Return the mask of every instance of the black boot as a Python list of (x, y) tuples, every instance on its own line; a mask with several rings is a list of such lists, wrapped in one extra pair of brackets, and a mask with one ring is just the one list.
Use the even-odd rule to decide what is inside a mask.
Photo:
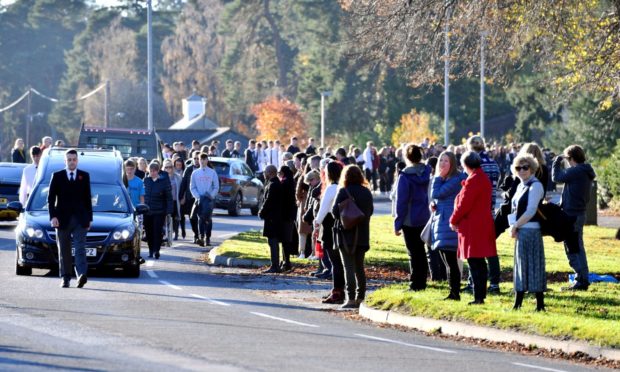
[(535, 293), (536, 297), (536, 303), (537, 301), (536, 311), (545, 311), (544, 298), (544, 292), (537, 292)]
[(514, 310), (518, 310), (521, 308), (524, 297), (524, 292), (517, 291), (516, 294), (514, 305), (512, 309)]

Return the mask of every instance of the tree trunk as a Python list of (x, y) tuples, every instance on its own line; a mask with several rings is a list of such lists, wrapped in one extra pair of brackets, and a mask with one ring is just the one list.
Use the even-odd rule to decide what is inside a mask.
[(277, 24), (270, 10), (270, 0), (264, 0), (263, 4), (264, 8), (264, 15), (271, 28), (273, 35), (274, 45), (279, 73), (278, 81), (276, 85), (286, 91), (288, 87), (286, 55), (285, 50), (285, 46), (283, 41)]

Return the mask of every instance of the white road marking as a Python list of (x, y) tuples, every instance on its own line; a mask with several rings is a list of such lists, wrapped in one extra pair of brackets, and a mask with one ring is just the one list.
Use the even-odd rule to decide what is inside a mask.
[(423, 349), (446, 353), (452, 353), (454, 354), (458, 352), (450, 350), (445, 349), (426, 346), (414, 344), (407, 343), (399, 341), (393, 340), (377, 337), (361, 334), (354, 334), (359, 337), (380, 341), (395, 344), (406, 346)]
[(232, 232), (234, 233), (230, 233), (219, 235), (218, 234), (218, 238), (225, 238), (223, 239), (234, 236), (239, 234), (239, 232)]
[(158, 276), (154, 271), (150, 270), (146, 270), (147, 274), (152, 278), (158, 278)]
[(311, 324), (299, 322), (283, 318), (281, 318), (262, 313), (256, 312), (251, 312), (251, 314), (275, 320), (277, 320), (288, 323), (293, 324), (309, 327), (317, 328), (320, 326)]
[(230, 306), (230, 304), (220, 301), (216, 300), (203, 296), (196, 294), (191, 294), (189, 295), (195, 298), (201, 299), (213, 304), (223, 306)]
[(166, 281), (160, 280), (159, 282), (173, 289), (178, 290), (182, 290), (182, 288), (173, 284), (170, 283)]
[(152, 267), (154, 265), (154, 261), (150, 260), (147, 260), (146, 265), (148, 267)]
[(520, 363), (514, 362), (511, 364), (515, 365), (528, 368), (541, 370), (555, 372), (567, 372), (564, 370), (554, 369), (552, 368), (542, 367), (534, 365)]

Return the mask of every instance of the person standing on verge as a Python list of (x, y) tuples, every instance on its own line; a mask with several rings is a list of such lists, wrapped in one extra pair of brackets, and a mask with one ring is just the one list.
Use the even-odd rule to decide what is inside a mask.
[(51, 226), (56, 229), (60, 274), (62, 278), (61, 287), (66, 289), (70, 284), (72, 263), (72, 245), (75, 250), (75, 268), (78, 281), (77, 287), (81, 288), (86, 284), (88, 267), (85, 247), (86, 235), (91, 225), (93, 218), (90, 179), (89, 173), (77, 169), (78, 161), (78, 152), (74, 149), (70, 149), (65, 152), (65, 169), (53, 173), (49, 186), (48, 199), (49, 213)]
[(426, 286), (428, 267), (424, 243), (420, 236), (423, 229), (430, 217), (428, 192), (431, 170), (429, 166), (422, 163), (422, 149), (417, 145), (409, 144), (406, 148), (407, 167), (401, 172), (396, 189), (396, 214), (394, 222), (394, 231), (398, 237), (403, 231), (406, 247), (409, 255), (410, 277), (410, 289), (414, 291), (424, 290)]
[[(472, 136), (467, 141), (467, 146), (469, 151), (475, 151), (479, 156), (481, 160), (481, 164), (480, 167), (489, 179), (492, 185), (492, 192), (490, 196), (491, 202), (490, 209), (490, 213), (493, 218), (495, 215), (496, 193), (498, 186), (501, 173), (499, 167), (495, 161), (491, 159), (485, 150), (486, 148), (484, 139), (480, 136)], [(489, 284), (488, 293), (492, 294), (496, 294), (500, 292), (500, 268), (499, 257), (497, 255), (493, 256), (487, 257), (488, 267)], [(474, 279), (470, 276), (468, 280), (469, 285), (464, 288), (464, 291), (470, 291)]]
[(268, 243), (270, 249), (271, 267), (263, 272), (264, 273), (277, 273), (281, 272), (279, 265), (279, 248), (283, 233), (282, 220), (283, 222), (282, 209), (283, 197), (282, 186), (280, 180), (277, 176), (277, 168), (270, 164), (265, 169), (264, 174), (266, 181), (266, 185), (264, 191), (264, 201), (259, 212), (259, 217), (264, 221), (263, 236), (267, 237)]
[[(565, 213), (576, 218), (574, 230), (564, 243), (565, 251), (571, 267), (575, 272), (575, 283), (571, 286), (563, 289), (568, 290), (587, 290), (589, 286), (589, 269), (583, 239), (583, 227), (585, 223), (586, 208), (589, 201), (593, 181), (596, 175), (590, 164), (586, 163), (586, 154), (582, 147), (575, 145), (569, 145), (562, 154), (554, 159), (552, 167), (552, 181), (558, 183), (564, 183), (560, 204)], [(564, 168), (564, 160), (568, 162), (568, 167)]]
[(182, 179), (179, 192), (179, 195), (181, 207), (181, 216), (189, 215), (190, 224), (194, 235), (193, 243), (197, 244), (199, 239), (198, 222), (197, 217), (192, 215), (191, 211), (195, 200), (190, 191), (191, 174), (200, 167), (200, 152), (194, 150), (192, 153), (192, 165), (186, 167)]
[(515, 158), (512, 165), (512, 174), (516, 175), (521, 181), (512, 200), (512, 213), (508, 216), (511, 237), (516, 239), (514, 250), (514, 265), (513, 276), (514, 290), (516, 295), (513, 309), (517, 310), (521, 308), (525, 292), (535, 293), (537, 302), (536, 311), (544, 311), (544, 293), (546, 289), (546, 282), (545, 259), (543, 241), (537, 211), (538, 206), (544, 195), (544, 187), (534, 174), (538, 171), (539, 163), (532, 155), (520, 153)]
[[(370, 219), (374, 210), (373, 197), (368, 184), (361, 169), (355, 165), (349, 165), (344, 168), (341, 175), (338, 192), (332, 208), (332, 214), (335, 220), (334, 231), (334, 241), (340, 253), (344, 270), (347, 301), (340, 309), (353, 309), (358, 308), (365, 298), (366, 286), (366, 277), (364, 269), (364, 259), (366, 252), (370, 249), (369, 232)], [(352, 198), (357, 207), (361, 210), (365, 217), (358, 225), (346, 231), (340, 220), (339, 204), (348, 198)]]
[(35, 178), (37, 169), (41, 158), (41, 149), (37, 146), (32, 146), (30, 149), (30, 156), (32, 160), (32, 163), (24, 168), (20, 184), (19, 195), (19, 201), (24, 207), (25, 205), (34, 185)]
[(160, 251), (163, 234), (163, 228), (166, 216), (172, 214), (173, 206), (170, 179), (167, 177), (160, 177), (160, 166), (158, 162), (152, 161), (149, 165), (149, 174), (144, 180), (145, 195), (144, 196), (145, 204), (149, 206), (149, 212), (144, 218), (144, 225), (146, 233), (149, 250), (149, 258), (155, 257), (155, 259), (160, 259)]
[(252, 139), (249, 142), (248, 147), (245, 151), (244, 153), (245, 163), (249, 166), (252, 171), (252, 172), (256, 173), (258, 170), (258, 160), (256, 146), (256, 140)]
[[(200, 159), (200, 168), (191, 173), (190, 188), (191, 193), (195, 200), (195, 203), (192, 211), (192, 215), (196, 214), (198, 217), (198, 228), (200, 237), (196, 243), (201, 246), (209, 246), (212, 229), (212, 213), (214, 206), (216, 197), (219, 190), (219, 178), (215, 171), (209, 167), (209, 161), (207, 153), (201, 153), (199, 157)], [(205, 203), (210, 203), (210, 208), (205, 207)]]
[(450, 294), (444, 299), (460, 301), (460, 288), (461, 274), (457, 258), (458, 237), (457, 233), (451, 230), (449, 224), (449, 219), (453, 212), (455, 199), (461, 189), (461, 183), (466, 177), (466, 175), (458, 171), (456, 157), (454, 153), (445, 150), (440, 156), (437, 164), (435, 176), (432, 181), (431, 192), (433, 214), (432, 229), (432, 250), (438, 250), (443, 261), (447, 269), (450, 287)]
[(11, 154), (12, 162), (15, 163), (26, 163), (26, 157), (24, 151), (24, 142), (22, 138), (18, 138), (15, 142), (14, 147), (12, 150)]
[(491, 207), (492, 183), (481, 168), (481, 159), (477, 152), (467, 151), (461, 157), (461, 164), (469, 177), (463, 183), (463, 187), (456, 198), (454, 211), (450, 219), (450, 226), (452, 230), (458, 232), (458, 258), (467, 259), (471, 275), (473, 279), (473, 288), (474, 300), (468, 304), (472, 305), (483, 304), (486, 297), (487, 269), (485, 258), (497, 255), (493, 218), (489, 212)]

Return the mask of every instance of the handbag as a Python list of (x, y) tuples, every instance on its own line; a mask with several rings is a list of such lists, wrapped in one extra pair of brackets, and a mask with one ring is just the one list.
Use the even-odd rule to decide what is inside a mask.
[(350, 194), (346, 188), (344, 189), (348, 196), (348, 198), (338, 204), (340, 215), (340, 220), (342, 225), (345, 230), (349, 230), (355, 227), (365, 219), (365, 215), (359, 208), (355, 202), (354, 198)]
[(431, 215), (431, 216), (424, 227), (420, 235), (421, 240), (427, 245), (427, 246), (432, 247), (432, 227), (433, 215)]

